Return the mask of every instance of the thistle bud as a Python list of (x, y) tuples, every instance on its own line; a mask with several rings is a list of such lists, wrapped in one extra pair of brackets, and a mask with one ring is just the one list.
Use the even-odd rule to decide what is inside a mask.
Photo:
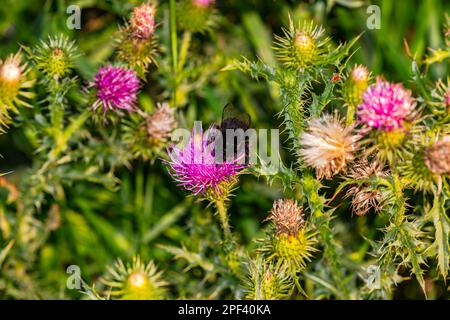
[(303, 32), (299, 32), (295, 37), (294, 44), (296, 51), (297, 57), (299, 64), (302, 68), (306, 67), (314, 58), (316, 51), (316, 46), (312, 38), (307, 33)]
[(177, 18), (178, 26), (180, 29), (192, 32), (196, 32), (203, 33), (209, 29), (214, 25), (215, 15), (214, 7), (213, 9), (214, 0), (183, 0), (177, 3)]
[(131, 14), (129, 21), (124, 28), (121, 28), (117, 42), (118, 52), (118, 58), (126, 63), (137, 72), (140, 78), (144, 79), (149, 65), (154, 62), (155, 57), (157, 50), (157, 40), (155, 34), (155, 24), (156, 4), (148, 2), (134, 8)]
[(439, 175), (446, 174), (450, 174), (450, 136), (446, 136), (441, 140), (433, 144), (425, 150), (424, 161), (428, 169), (433, 173)]
[(28, 71), (25, 64), (20, 63), (23, 60), (20, 52), (15, 55), (10, 55), (3, 63), (0, 59), (0, 132), (2, 132), (4, 127), (8, 125), (10, 121), (10, 111), (17, 113), (17, 106), (24, 106), (31, 107), (25, 100), (33, 97), (33, 94), (27, 90), (33, 85), (34, 81), (27, 80)]
[(253, 259), (248, 262), (248, 269), (249, 277), (245, 280), (246, 299), (257, 300), (275, 300), (282, 299), (287, 297), (293, 284), (287, 272), (286, 267), (277, 268), (272, 264), (266, 264), (260, 256), (255, 259)]
[(325, 51), (324, 46), (330, 39), (323, 37), (324, 31), (321, 27), (314, 26), (314, 23), (295, 26), (291, 19), (289, 30), (284, 30), (284, 36), (275, 36), (275, 48), (277, 57), (283, 64), (289, 68), (301, 71), (321, 60), (322, 56)]
[(120, 259), (116, 261), (114, 265), (108, 269), (108, 273), (102, 280), (103, 284), (110, 287), (110, 296), (123, 300), (156, 300), (163, 299), (165, 295), (165, 286), (168, 284), (161, 278), (161, 272), (158, 272), (156, 267), (153, 262), (150, 262), (146, 265), (142, 263), (139, 257), (133, 257), (132, 263), (127, 265), (124, 264)]
[(350, 106), (354, 108), (359, 105), (362, 101), (362, 95), (368, 87), (369, 73), (368, 69), (361, 65), (356, 65), (351, 71), (346, 80), (344, 84), (343, 92), (343, 96), (346, 103)]
[(31, 57), (35, 62), (37, 68), (50, 78), (61, 78), (66, 76), (70, 73), (74, 66), (74, 61), (77, 56), (75, 43), (68, 40), (68, 38), (62, 36), (60, 37), (49, 37), (47, 41), (41, 41), (40, 45), (33, 51)]

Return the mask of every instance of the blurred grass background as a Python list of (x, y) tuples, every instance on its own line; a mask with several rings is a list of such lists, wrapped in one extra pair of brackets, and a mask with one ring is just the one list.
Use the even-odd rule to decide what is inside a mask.
[[(204, 62), (209, 71), (201, 85), (185, 92), (184, 125), (189, 126), (195, 120), (200, 119), (207, 123), (220, 121), (221, 111), (226, 102), (232, 102), (250, 114), (255, 128), (276, 128), (280, 123), (275, 114), (280, 110), (276, 88), (253, 81), (236, 71), (226, 72), (219, 71), (235, 58), (257, 56), (272, 64), (276, 64), (271, 45), (273, 33), (281, 34), (281, 26), (287, 25), (289, 13), (296, 19), (312, 18), (322, 24), (336, 42), (349, 40), (363, 33), (353, 62), (367, 65), (373, 74), (383, 74), (388, 80), (409, 81), (411, 74), (411, 67), (404, 48), (404, 38), (408, 43), (412, 52), (418, 59), (425, 55), (429, 47), (437, 48), (443, 43), (442, 30), (445, 12), (449, 12), (449, 2), (445, 0), (367, 1), (335, 0), (321, 1), (237, 0), (217, 1), (216, 6), (221, 16), (220, 26), (211, 33), (203, 35), (194, 35), (190, 59)], [(61, 220), (59, 228), (53, 233), (39, 251), (37, 274), (48, 292), (39, 293), (44, 297), (79, 297), (79, 293), (65, 291), (66, 265), (77, 264), (83, 271), (83, 277), (88, 283), (104, 272), (105, 266), (118, 257), (126, 258), (138, 253), (145, 259), (154, 259), (160, 268), (166, 270), (168, 279), (177, 279), (180, 268), (170, 255), (157, 247), (157, 243), (177, 245), (189, 239), (188, 225), (200, 229), (212, 223), (204, 212), (212, 210), (201, 204), (193, 204), (174, 184), (159, 161), (154, 164), (139, 162), (133, 163), (131, 169), (123, 168), (119, 171), (120, 189), (112, 190), (89, 184), (76, 184), (66, 191), (67, 197), (55, 206), (50, 202), (41, 219), (56, 217)], [(89, 81), (98, 67), (111, 59), (114, 48), (114, 35), (118, 26), (126, 19), (131, 8), (141, 1), (105, 0), (66, 1), (62, 0), (2, 0), (0, 4), (0, 58), (17, 51), (20, 45), (33, 46), (48, 35), (65, 34), (76, 40), (83, 54), (75, 69), (83, 81)], [(273, 200), (282, 196), (282, 188), (275, 185), (271, 187), (253, 177), (243, 177), (231, 209), (231, 223), (248, 245), (261, 231), (261, 224), (272, 204)], [(22, 178), (22, 171), (33, 164), (33, 147), (27, 139), (23, 127), (17, 127), (0, 136), (0, 172), (11, 172), (7, 178), (15, 183)], [(152, 105), (166, 97), (164, 75), (153, 66), (140, 98), (142, 105)], [(159, 1), (158, 22), (158, 34), (163, 47), (168, 48), (168, 1)], [(72, 4), (79, 5), (82, 10), (81, 30), (67, 30), (67, 7)], [(377, 4), (381, 9), (381, 30), (368, 30), (365, 23), (369, 15), (366, 11), (368, 4)], [(364, 232), (364, 219), (355, 221), (345, 209), (338, 213), (346, 218), (349, 229)], [(434, 78), (445, 77), (448, 70), (437, 64), (432, 70)], [(403, 298), (417, 298), (418, 290), (404, 291)], [(349, 238), (349, 245), (357, 248)], [(192, 270), (193, 279), (197, 270)]]

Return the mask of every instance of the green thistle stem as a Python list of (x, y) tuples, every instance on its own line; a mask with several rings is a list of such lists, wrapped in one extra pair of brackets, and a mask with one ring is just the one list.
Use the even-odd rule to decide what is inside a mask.
[(330, 211), (326, 211), (325, 208), (326, 199), (319, 194), (320, 182), (314, 178), (309, 172), (304, 172), (304, 176), (302, 186), (304, 192), (308, 200), (308, 204), (312, 214), (312, 220), (318, 231), (320, 237), (320, 241), (324, 247), (323, 255), (329, 266), (331, 275), (335, 286), (334, 291), (339, 294), (338, 298), (343, 299), (349, 299), (350, 293), (347, 285), (344, 281), (345, 277), (342, 271), (342, 265), (340, 262), (342, 259), (336, 249), (336, 245), (333, 232), (330, 223), (332, 219)]
[(231, 237), (231, 233), (227, 211), (227, 209), (224, 200), (216, 199), (215, 202), (216, 207), (219, 215), (219, 217), (224, 233), (226, 239), (230, 239)]
[(352, 104), (348, 104), (347, 106), (346, 123), (347, 126), (350, 126), (354, 121), (355, 120), (356, 106)]
[(173, 88), (173, 95), (172, 102), (174, 107), (178, 106), (177, 105), (177, 86), (178, 76), (177, 78), (178, 70), (178, 53), (177, 40), (176, 19), (175, 0), (170, 0), (169, 6), (170, 16), (170, 39), (171, 49), (173, 76), (172, 74)]

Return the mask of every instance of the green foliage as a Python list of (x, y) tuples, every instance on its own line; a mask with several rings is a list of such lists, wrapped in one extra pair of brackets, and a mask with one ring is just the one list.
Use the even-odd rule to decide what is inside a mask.
[[(430, 166), (431, 148), (450, 134), (450, 111), (448, 101), (449, 18), (442, 15), (448, 8), (447, 2), (435, 0), (413, 5), (399, 1), (381, 1), (381, 30), (366, 30), (367, 9), (361, 1), (316, 1), (298, 4), (288, 1), (246, 3), (233, 0), (215, 7), (196, 7), (191, 0), (158, 2), (153, 36), (143, 40), (130, 35), (130, 11), (143, 1), (80, 1), (83, 18), (82, 30), (67, 29), (66, 1), (46, 1), (44, 6), (24, 0), (7, 0), (0, 8), (0, 128), (1, 175), (0, 180), (0, 297), (7, 299), (395, 299), (447, 298), (450, 260), (449, 178), (444, 157)], [(219, 124), (223, 106), (231, 101), (251, 116), (253, 128), (281, 128), (280, 168), (262, 160), (246, 169), (219, 193), (207, 193), (207, 202), (189, 195), (174, 182), (165, 164), (173, 128), (190, 128), (195, 120)], [(382, 75), (411, 89), (417, 105), (413, 117), (403, 132), (369, 132), (356, 121), (358, 94), (346, 90), (350, 73), (355, 64), (364, 64), (373, 76)], [(327, 114), (337, 114), (360, 140), (344, 170), (324, 180), (303, 162), (301, 136), (308, 129), (309, 121)], [(99, 67), (111, 64), (135, 69), (141, 82), (135, 113), (92, 112), (96, 97), (94, 78)], [(295, 236), (279, 235), (273, 226), (263, 225), (275, 199), (295, 199), (305, 219), (301, 229)], [(350, 172), (363, 160), (378, 163), (385, 174), (360, 177)], [(378, 207), (372, 204), (360, 215), (354, 215), (354, 200), (376, 193), (381, 199)], [(1, 69), (9, 60), (20, 69), (19, 82), (6, 83)], [(69, 265), (80, 266), (81, 288), (68, 288)], [(160, 113), (161, 103), (169, 109)]]

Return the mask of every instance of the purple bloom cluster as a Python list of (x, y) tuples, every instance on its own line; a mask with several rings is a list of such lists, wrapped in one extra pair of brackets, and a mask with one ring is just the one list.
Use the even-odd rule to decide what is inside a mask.
[(140, 84), (135, 71), (120, 67), (106, 66), (99, 69), (95, 77), (94, 85), (97, 90), (96, 94), (98, 98), (93, 107), (95, 111), (100, 106), (102, 106), (104, 112), (111, 110), (118, 112), (121, 110), (132, 111), (135, 105)]
[(245, 165), (239, 164), (235, 161), (218, 163), (214, 155), (214, 142), (203, 131), (197, 132), (194, 130), (191, 135), (188, 144), (182, 149), (173, 147), (167, 151), (171, 161), (167, 162), (170, 167), (170, 172), (173, 178), (178, 181), (180, 186), (196, 195), (200, 194), (203, 195), (209, 190), (213, 191), (218, 194), (222, 194), (221, 186), (225, 183), (231, 182), (237, 174)]
[(357, 113), (359, 121), (372, 128), (376, 128), (385, 131), (390, 131), (404, 127), (403, 126), (403, 121), (407, 119), (413, 111), (415, 104), (411, 95), (411, 91), (404, 88), (402, 84), (396, 84), (390, 83), (380, 78), (377, 78), (376, 84), (369, 87), (364, 93), (362, 97), (363, 101), (358, 107)]

